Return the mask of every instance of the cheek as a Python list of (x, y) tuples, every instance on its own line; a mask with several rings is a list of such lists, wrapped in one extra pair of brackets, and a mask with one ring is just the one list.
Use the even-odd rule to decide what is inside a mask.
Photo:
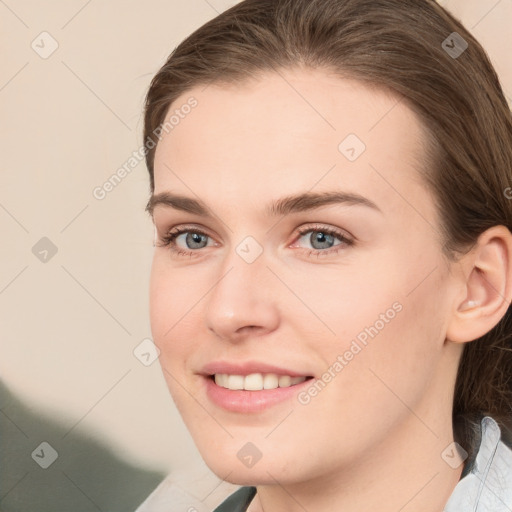
[(154, 342), (160, 350), (160, 363), (166, 370), (174, 372), (179, 366), (183, 366), (188, 352), (193, 349), (191, 341), (195, 338), (187, 334), (193, 325), (198, 325), (197, 313), (200, 299), (199, 288), (193, 285), (194, 281), (193, 276), (187, 277), (191, 272), (181, 269), (171, 272), (161, 255), (155, 255), (151, 270), (149, 296), (149, 308), (151, 329)]
[[(406, 297), (393, 294), (382, 299), (377, 292), (373, 300), (368, 300), (364, 309), (348, 309), (339, 316), (338, 324), (340, 335), (336, 343), (320, 345), (327, 372), (321, 378), (330, 381), (301, 409), (296, 409), (295, 421), (310, 423), (312, 431), (322, 431), (327, 439), (345, 439), (341, 451), (332, 446), (332, 442), (315, 441), (328, 460), (335, 452), (337, 457), (356, 457), (358, 450), (384, 440), (390, 430), (408, 417), (422, 399), (428, 396), (430, 382), (434, 375), (440, 355), (440, 325), (442, 318), (435, 308), (436, 282), (431, 285)], [(380, 314), (387, 313), (387, 321), (379, 319)], [(362, 338), (359, 334), (364, 334), (366, 343), (360, 342)], [(305, 433), (304, 444), (308, 443), (308, 437)], [(328, 374), (329, 366), (334, 377)]]
[[(383, 255), (379, 259), (381, 265), (366, 265), (366, 272), (358, 271), (331, 280), (332, 293), (322, 296), (309, 284), (303, 295), (317, 306), (319, 314), (335, 333), (320, 341), (317, 336), (315, 349), (321, 352), (326, 371), (331, 370), (336, 376), (333, 388), (337, 388), (335, 402), (355, 405), (353, 413), (357, 413), (357, 403), (375, 404), (378, 409), (384, 404), (395, 410), (396, 406), (403, 407), (396, 395), (410, 406), (419, 400), (431, 379), (440, 358), (444, 339), (443, 330), (446, 319), (446, 279), (440, 263), (435, 273), (428, 274), (436, 265), (436, 255), (432, 253), (428, 262), (415, 260), (411, 263), (410, 253), (403, 252), (409, 256), (401, 262), (399, 253), (387, 260)], [(375, 413), (371, 408), (366, 410), (370, 416)], [(389, 263), (382, 265), (385, 260)]]
[(359, 386), (364, 386), (362, 397), (379, 408), (394, 410), (405, 409), (404, 404), (412, 409), (428, 391), (441, 357), (444, 339), (443, 330), (446, 318), (446, 300), (443, 277), (440, 272), (433, 274), (415, 288), (420, 279), (421, 273), (411, 268), (409, 272), (405, 271), (401, 276), (395, 276), (393, 286), (388, 287), (386, 292), (381, 293), (377, 285), (375, 292), (375, 298), (370, 301), (374, 306), (365, 309), (366, 318), (363, 324), (355, 323), (347, 340), (359, 340), (362, 334), (366, 343), (358, 343), (362, 348), (357, 357), (359, 363), (351, 364), (346, 376), (348, 389), (357, 394)]
[(164, 249), (160, 249), (154, 257), (151, 269), (149, 294), (150, 314), (151, 323), (155, 336), (160, 337), (167, 332), (166, 337), (170, 337), (185, 324), (190, 314), (194, 312), (194, 306), (205, 292), (204, 286), (199, 286), (193, 268), (172, 268), (166, 260)]

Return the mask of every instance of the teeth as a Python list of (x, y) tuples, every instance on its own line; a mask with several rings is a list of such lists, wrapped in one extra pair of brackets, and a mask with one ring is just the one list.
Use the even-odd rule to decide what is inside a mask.
[(226, 387), (233, 390), (240, 390), (244, 389), (244, 377), (240, 375), (229, 375), (228, 378)]
[(307, 377), (300, 377), (280, 376), (270, 373), (268, 374), (255, 373), (245, 376), (239, 375), (215, 374), (215, 383), (219, 386), (232, 390), (246, 390), (257, 391), (265, 389), (275, 389), (279, 387), (289, 387), (305, 381)]
[(279, 384), (279, 380), (277, 375), (275, 374), (265, 374), (263, 378), (263, 388), (266, 389), (273, 389), (277, 388)]
[(242, 376), (243, 384), (243, 389), (248, 390), (259, 390), (263, 389), (263, 375), (258, 373), (246, 375), (245, 380)]
[(291, 384), (291, 377), (289, 376), (280, 376), (279, 379), (279, 387), (289, 387)]

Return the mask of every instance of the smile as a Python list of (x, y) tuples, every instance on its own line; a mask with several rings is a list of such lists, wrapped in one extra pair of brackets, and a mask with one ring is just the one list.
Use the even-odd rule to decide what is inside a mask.
[(219, 373), (202, 377), (205, 385), (204, 391), (208, 400), (225, 411), (236, 413), (260, 413), (281, 403), (292, 403), (296, 400), (297, 394), (304, 390), (314, 378), (313, 377), (255, 373), (244, 375)]
[(279, 375), (272, 373), (253, 373), (245, 376), (241, 375), (236, 375), (219, 373), (212, 376), (217, 386), (232, 390), (240, 390), (259, 391), (263, 390), (290, 387), (305, 381), (308, 377), (294, 377), (286, 375)]

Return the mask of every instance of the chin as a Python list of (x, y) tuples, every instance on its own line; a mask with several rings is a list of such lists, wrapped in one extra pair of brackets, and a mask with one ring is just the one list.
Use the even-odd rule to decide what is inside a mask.
[(217, 477), (232, 484), (250, 486), (275, 484), (276, 480), (284, 484), (301, 478), (299, 474), (289, 474), (290, 465), (286, 463), (287, 457), (277, 449), (273, 450), (266, 456), (260, 452), (259, 457), (254, 448), (244, 442), (234, 441), (233, 444), (227, 444), (216, 449), (211, 446), (199, 446), (199, 451), (205, 463)]
[[(248, 486), (275, 484), (276, 480), (281, 481), (278, 474), (275, 474), (270, 468), (267, 473), (267, 467), (263, 466), (257, 468), (245, 468), (239, 464), (231, 466), (227, 464), (217, 463), (210, 464), (206, 459), (205, 462), (211, 471), (220, 479), (235, 485)], [(274, 476), (276, 478), (272, 478), (270, 475)]]

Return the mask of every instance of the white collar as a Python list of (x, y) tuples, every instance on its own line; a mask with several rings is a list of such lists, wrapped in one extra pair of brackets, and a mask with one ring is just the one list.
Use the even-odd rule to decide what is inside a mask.
[(501, 440), (501, 432), (499, 426), (495, 420), (488, 415), (481, 419), (482, 434), (479, 448), (471, 471), (458, 482), (445, 507), (443, 512), (512, 512), (512, 449)]

